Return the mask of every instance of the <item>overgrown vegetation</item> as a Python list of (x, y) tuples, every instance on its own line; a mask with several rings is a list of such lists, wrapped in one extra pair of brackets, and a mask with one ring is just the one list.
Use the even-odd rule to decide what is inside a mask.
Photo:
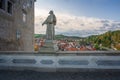
[(109, 31), (103, 34), (99, 35), (90, 36), (87, 40), (93, 43), (98, 45), (102, 44), (102, 46), (110, 48), (113, 46), (119, 50), (120, 50), (120, 30), (116, 30), (118, 31)]

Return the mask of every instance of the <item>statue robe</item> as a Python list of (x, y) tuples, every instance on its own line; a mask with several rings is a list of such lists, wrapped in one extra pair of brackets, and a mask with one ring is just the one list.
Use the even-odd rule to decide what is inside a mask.
[(47, 24), (46, 35), (46, 39), (49, 40), (54, 40), (55, 35), (55, 31), (54, 27), (56, 24), (56, 18), (54, 14), (50, 14), (44, 22), (43, 24)]

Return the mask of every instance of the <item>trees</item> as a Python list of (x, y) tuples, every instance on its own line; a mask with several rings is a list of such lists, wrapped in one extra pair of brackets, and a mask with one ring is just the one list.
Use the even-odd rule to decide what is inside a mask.
[(87, 39), (90, 41), (95, 42), (93, 43), (99, 45), (102, 44), (102, 46), (106, 47), (111, 48), (111, 44), (112, 44), (116, 45), (120, 43), (120, 30), (116, 30), (118, 31), (109, 31), (103, 34), (95, 36), (91, 36)]

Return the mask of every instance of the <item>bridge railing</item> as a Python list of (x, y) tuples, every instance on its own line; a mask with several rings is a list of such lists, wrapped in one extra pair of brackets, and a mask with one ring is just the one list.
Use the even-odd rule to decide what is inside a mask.
[[(115, 56), (114, 54), (113, 56), (113, 52), (105, 52), (104, 50), (104, 53), (96, 52), (74, 52), (75, 53), (71, 52), (58, 52), (54, 53), (55, 55), (52, 54), (52, 53), (48, 55), (46, 54), (42, 54), (38, 53), (34, 54), (30, 53), (32, 54), (25, 54), (22, 52), (6, 52), (8, 54), (3, 54), (4, 52), (1, 52), (0, 57), (0, 69), (30, 69), (31, 71), (31, 69), (35, 70), (33, 69), (42, 70), (51, 69), (51, 70), (68, 69), (120, 69), (120, 58), (119, 51), (115, 52), (114, 51)], [(19, 54), (19, 53), (23, 53), (24, 54)], [(95, 53), (96, 53), (98, 54), (96, 55)]]

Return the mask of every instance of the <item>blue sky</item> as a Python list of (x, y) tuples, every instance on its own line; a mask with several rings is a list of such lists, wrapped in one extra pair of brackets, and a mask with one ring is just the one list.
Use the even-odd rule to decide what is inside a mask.
[(60, 12), (72, 14), (77, 16), (81, 16), (92, 17), (104, 19), (116, 20), (119, 21), (120, 19), (120, 0), (37, 0), (36, 4), (36, 8), (37, 6), (39, 9), (54, 10), (56, 12)]
[(45, 34), (46, 32), (46, 24), (45, 26), (41, 26), (41, 25), (49, 14), (48, 14), (50, 10), (53, 10), (57, 18), (57, 24), (55, 27), (55, 33), (58, 34), (62, 34), (70, 36), (79, 36), (83, 37), (93, 35), (100, 34), (104, 33), (108, 31), (120, 30), (120, 0), (37, 0), (37, 1), (35, 4), (35, 33), (38, 34)]

